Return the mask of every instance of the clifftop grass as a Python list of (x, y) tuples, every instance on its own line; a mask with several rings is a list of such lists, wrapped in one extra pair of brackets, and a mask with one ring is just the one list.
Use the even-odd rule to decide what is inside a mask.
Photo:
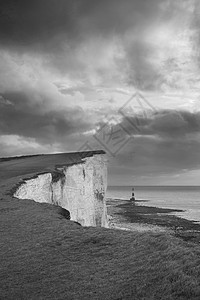
[(168, 234), (128, 232), (117, 230), (90, 228), (84, 228), (73, 222), (67, 220), (59, 214), (58, 207), (46, 204), (40, 204), (29, 200), (3, 199), (1, 200), (0, 221), (0, 234), (1, 238), (0, 253), (1, 258), (0, 263), (1, 270), (0, 275), (0, 299), (116, 299), (200, 299), (200, 249), (198, 245), (188, 243)]
[[(130, 232), (100, 228), (82, 227), (75, 223), (68, 220), (61, 214), (58, 207), (46, 204), (37, 203), (33, 201), (14, 199), (7, 193), (21, 178), (23, 170), (17, 171), (13, 167), (19, 160), (6, 165), (8, 173), (1, 171), (3, 176), (0, 181), (0, 299), (21, 299), (37, 299), (90, 300), (101, 300), (109, 299), (114, 300), (133, 299), (200, 299), (200, 245), (184, 241), (167, 233), (149, 233)], [(28, 177), (30, 172), (26, 167), (24, 159), (22, 164)]]

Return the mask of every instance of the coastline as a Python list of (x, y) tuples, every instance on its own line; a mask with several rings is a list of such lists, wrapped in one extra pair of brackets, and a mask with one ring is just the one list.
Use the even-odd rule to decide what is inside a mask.
[[(2, 244), (0, 248), (1, 262), (1, 277), (0, 298), (5, 299), (60, 299), (85, 300), (89, 299), (100, 300), (105, 298), (110, 300), (123, 299), (199, 299), (200, 294), (199, 287), (199, 281), (200, 267), (199, 263), (200, 249), (198, 244), (190, 243), (184, 241), (167, 232), (138, 231), (122, 230), (92, 227), (83, 227), (72, 221), (68, 220), (58, 212), (58, 206), (27, 200), (14, 199), (9, 191), (19, 180), (20, 176), (0, 182), (1, 225), (0, 227)], [(125, 210), (113, 206), (112, 209), (119, 210)], [(140, 229), (143, 223), (139, 224)]]
[[(123, 200), (117, 199), (107, 198), (107, 207), (109, 218), (110, 228), (132, 231), (145, 232), (167, 232), (186, 241), (190, 241), (196, 243), (200, 243), (200, 226), (199, 222), (194, 221), (185, 219), (176, 215), (176, 213), (180, 213), (184, 210), (172, 209), (167, 209), (150, 206), (144, 206), (140, 205), (141, 200), (132, 202), (128, 200)], [(149, 200), (145, 200), (146, 203)]]

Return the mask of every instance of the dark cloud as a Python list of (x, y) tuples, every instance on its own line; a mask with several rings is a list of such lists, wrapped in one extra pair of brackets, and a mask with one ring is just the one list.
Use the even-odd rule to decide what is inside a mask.
[[(4, 48), (21, 53), (31, 52), (32, 54), (43, 55), (43, 62), (46, 67), (53, 67), (62, 73), (76, 73), (76, 76), (85, 77), (88, 61), (84, 59), (84, 52), (88, 52), (88, 45), (92, 39), (94, 44), (97, 44), (97, 39), (100, 39), (100, 43), (104, 49), (107, 42), (117, 37), (119, 43), (125, 54), (124, 58), (115, 58), (115, 67), (117, 70), (125, 73), (123, 80), (130, 85), (134, 85), (139, 82), (141, 89), (156, 89), (164, 79), (160, 71), (153, 64), (151, 58), (155, 56), (155, 45), (150, 45), (143, 36), (144, 31), (148, 35), (149, 28), (158, 28), (164, 24), (168, 24), (172, 20), (181, 24), (187, 11), (190, 15), (189, 9), (192, 4), (188, 0), (178, 1), (158, 0), (64, 0), (33, 0), (29, 1), (23, 0), (0, 0), (0, 45)], [(108, 72), (108, 69), (96, 66), (96, 71), (104, 78)], [(198, 21), (198, 17), (194, 15), (194, 21), (192, 25), (197, 29)], [(95, 47), (90, 55), (95, 56)], [(98, 44), (96, 48), (102, 48)], [(81, 48), (82, 56), (79, 52)]]
[(181, 138), (187, 134), (200, 133), (200, 112), (195, 112), (172, 110), (160, 110), (156, 112), (150, 112), (149, 110), (147, 116), (145, 113), (137, 115), (124, 117), (121, 124), (123, 126), (127, 129), (127, 131), (134, 135), (155, 135), (168, 138)]
[(10, 105), (0, 104), (0, 135), (17, 135), (29, 138), (34, 138), (41, 143), (50, 143), (54, 142), (65, 143), (66, 137), (76, 133), (81, 133), (87, 130), (91, 129), (90, 121), (84, 117), (85, 114), (81, 108), (69, 108), (63, 111), (61, 110), (44, 110), (45, 104), (45, 99), (43, 99), (44, 102), (37, 103), (29, 101), (28, 96), (24, 93), (8, 93), (2, 96), (9, 100)]
[(44, 1), (36, 0), (29, 1), (23, 0), (2, 0), (0, 3), (0, 38), (2, 43), (9, 44), (17, 44), (23, 46), (33, 46), (33, 44), (41, 43), (44, 47), (47, 40), (52, 40), (56, 43), (60, 39), (66, 38), (70, 39), (81, 39), (90, 34), (95, 34), (99, 33), (106, 35), (109, 33), (123, 33), (134, 25), (139, 23), (146, 22), (150, 17), (155, 16), (158, 11), (158, 5), (164, 1), (152, 0), (148, 1), (144, 0), (108, 0), (104, 0), (100, 1), (96, 0), (42, 0)]
[(49, 0), (39, 1), (40, 0), (33, 1), (17, 0), (19, 1), (10, 0), (6, 1), (1, 1), (0, 4), (1, 15), (0, 22), (0, 36), (1, 42), (7, 45), (18, 45), (22, 47), (33, 47), (34, 44), (40, 48), (40, 46), (45, 47), (46, 42), (55, 38), (57, 34), (62, 35), (65, 31), (68, 35), (73, 33), (76, 24), (74, 21), (77, 1), (62, 1)]
[[(137, 35), (141, 38), (141, 30), (150, 23), (161, 17), (162, 13), (161, 4), (166, 1), (162, 0), (100, 0), (42, 0), (32, 0), (27, 2), (26, 0), (4, 0), (0, 2), (0, 43), (2, 48), (16, 51), (20, 53), (30, 53), (44, 56), (42, 59), (45, 67), (52, 68), (52, 67), (61, 73), (70, 73), (80, 77), (85, 77), (86, 70), (89, 62), (84, 60), (84, 51), (88, 52), (88, 44), (93, 40), (94, 45), (99, 38), (103, 49), (107, 42), (117, 37), (124, 47), (126, 54), (126, 59), (115, 59), (115, 67), (119, 71), (127, 73), (124, 78), (129, 84), (134, 85), (135, 77), (145, 77), (148, 82), (145, 86), (145, 89), (153, 84), (149, 77), (152, 67), (145, 57), (149, 55), (148, 47), (141, 42), (137, 42), (137, 45), (129, 44), (129, 35)], [(96, 70), (101, 77), (106, 77), (108, 71), (96, 65)], [(95, 48), (90, 55), (95, 56)], [(82, 49), (83, 57), (80, 54), (80, 48)], [(146, 46), (146, 52), (143, 50)], [(101, 48), (100, 44), (97, 48)], [(128, 64), (128, 68), (124, 67)]]
[[(149, 179), (150, 184), (158, 184), (166, 179), (170, 179), (173, 184), (173, 176), (183, 173), (183, 170), (198, 170), (200, 167), (200, 112), (193, 112), (173, 110), (160, 110), (156, 112), (149, 111), (146, 116), (140, 114), (128, 119), (125, 117), (120, 125), (128, 131), (131, 137), (128, 144), (118, 153), (115, 159), (110, 159), (109, 171), (112, 175), (111, 180), (111, 184), (119, 183), (122, 176), (127, 185), (137, 179), (140, 184), (145, 184), (144, 176)], [(160, 175), (164, 177), (159, 178)]]
[(12, 104), (9, 100), (5, 99), (1, 94), (0, 96), (0, 106), (3, 105), (12, 105)]
[(199, 112), (193, 113), (186, 111), (178, 111), (168, 110), (162, 112), (155, 115), (153, 122), (150, 124), (150, 128), (159, 134), (166, 134), (173, 137), (173, 136), (177, 137), (179, 135), (181, 136), (185, 134), (192, 133), (199, 133), (200, 131), (200, 114)]
[[(89, 53), (89, 57), (94, 57), (98, 61), (99, 57), (103, 57), (102, 51), (112, 39), (116, 38), (124, 54), (124, 58), (114, 57), (114, 67), (118, 73), (117, 80), (123, 72), (121, 80), (127, 84), (135, 86), (136, 82), (142, 89), (151, 90), (156, 89), (164, 79), (160, 71), (152, 64), (151, 57), (155, 55), (155, 45), (151, 46), (149, 42), (146, 42), (143, 36), (144, 31), (148, 33), (148, 28), (152, 26), (159, 27), (161, 22), (168, 22), (173, 18), (178, 19), (177, 15), (186, 0), (181, 2), (179, 0), (175, 6), (172, 1), (162, 0), (84, 0), (33, 0), (29, 1), (23, 0), (2, 0), (0, 3), (0, 43), (2, 48), (23, 53), (30, 53), (36, 55), (41, 55), (44, 67), (56, 70), (62, 74), (69, 74), (82, 79), (88, 76), (87, 71), (91, 69), (90, 63), (99, 77), (104, 78), (104, 82), (108, 82), (108, 70), (104, 65), (100, 66), (93, 61), (91, 62), (86, 59), (84, 53)], [(111, 76), (116, 82), (116, 73)], [(89, 49), (92, 42), (95, 46), (91, 49)], [(102, 50), (96, 55), (97, 49), (101, 49), (102, 46)]]
[[(120, 184), (122, 177), (126, 185), (134, 184), (134, 177), (139, 184), (145, 185), (149, 181), (139, 178), (144, 176), (150, 179), (150, 184), (159, 184), (159, 179), (162, 185), (162, 181), (163, 179), (158, 177), (164, 175), (170, 180), (172, 184), (176, 184), (176, 178), (173, 183), (173, 176), (177, 174), (182, 174), (184, 170), (198, 170), (200, 167), (200, 135), (195, 135), (183, 138), (175, 139), (170, 139), (148, 136), (137, 136), (126, 145), (118, 154), (115, 159), (110, 159), (109, 166), (109, 171), (111, 175), (110, 181), (115, 184), (117, 181), (120, 186)], [(187, 186), (187, 181), (185, 183)]]

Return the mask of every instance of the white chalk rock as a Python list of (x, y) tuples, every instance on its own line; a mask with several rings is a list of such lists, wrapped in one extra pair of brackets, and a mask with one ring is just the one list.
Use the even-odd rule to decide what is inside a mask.
[(14, 195), (16, 197), (20, 199), (30, 199), (42, 203), (48, 203), (58, 205), (66, 209), (70, 212), (71, 219), (78, 222), (84, 226), (108, 227), (106, 203), (105, 197), (107, 186), (107, 162), (104, 154), (98, 154), (84, 159), (84, 162), (60, 168), (56, 177), (49, 173), (39, 175), (35, 178), (26, 180), (18, 188)]

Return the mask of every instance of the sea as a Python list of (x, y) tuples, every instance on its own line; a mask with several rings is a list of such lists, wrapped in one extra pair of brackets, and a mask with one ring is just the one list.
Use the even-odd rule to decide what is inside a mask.
[[(182, 210), (182, 212), (173, 212), (174, 215), (181, 217), (185, 219), (192, 220), (200, 223), (200, 186), (134, 186), (134, 191), (136, 200), (141, 200), (145, 202), (139, 202), (139, 205), (151, 206), (156, 207), (162, 208), (177, 209)], [(125, 200), (129, 200), (131, 196), (132, 192), (132, 186), (108, 186), (107, 193), (107, 197), (117, 201)]]

